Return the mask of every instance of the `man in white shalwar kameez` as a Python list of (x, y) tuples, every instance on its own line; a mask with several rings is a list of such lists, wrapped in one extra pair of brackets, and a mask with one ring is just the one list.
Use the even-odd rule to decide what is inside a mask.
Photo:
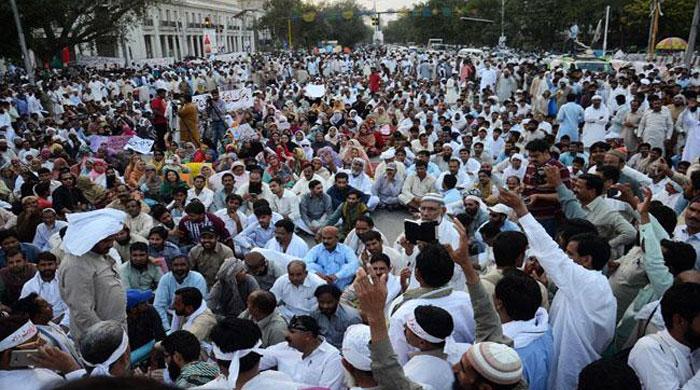
[(602, 103), (602, 97), (598, 95), (592, 96), (592, 105), (586, 108), (584, 112), (584, 125), (581, 139), (586, 149), (590, 147), (595, 142), (604, 140), (606, 133), (606, 126), (608, 123), (610, 116), (608, 109)]
[(696, 162), (700, 156), (700, 112), (697, 108), (697, 104), (696, 96), (694, 95), (688, 97), (688, 105), (684, 111), (681, 114), (679, 121), (681, 122), (681, 126), (685, 133), (685, 145), (682, 156), (682, 160), (691, 162), (692, 163)]
[(661, 100), (655, 96), (650, 96), (650, 109), (645, 111), (642, 117), (637, 130), (639, 138), (644, 142), (649, 143), (652, 148), (658, 147), (664, 149), (664, 141), (670, 139), (673, 133), (674, 126), (670, 110), (662, 104)]
[[(518, 195), (504, 190), (499, 196), (501, 202), (513, 208), (528, 239), (532, 255), (536, 256), (548, 277), (559, 289), (552, 302), (550, 310), (550, 319), (554, 340), (554, 347), (550, 369), (548, 389), (576, 389), (579, 373), (588, 364), (601, 358), (601, 354), (608, 346), (614, 335), (617, 304), (607, 279), (600, 270), (607, 264), (610, 253), (606, 241), (598, 237), (582, 239), (578, 242), (570, 241), (567, 246), (567, 251), (573, 254), (571, 258), (567, 255), (534, 218)], [(600, 248), (592, 251), (591, 247)]]

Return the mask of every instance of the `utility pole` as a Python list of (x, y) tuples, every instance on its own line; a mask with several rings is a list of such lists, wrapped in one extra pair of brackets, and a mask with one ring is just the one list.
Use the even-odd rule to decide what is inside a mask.
[(697, 34), (698, 25), (700, 22), (700, 0), (697, 0), (695, 6), (692, 22), (691, 28), (688, 40), (688, 45), (684, 57), (684, 64), (689, 68), (693, 57)]
[(605, 56), (607, 47), (607, 43), (608, 31), (609, 22), (610, 6), (606, 6), (605, 28), (604, 32), (603, 49), (603, 56)]
[(17, 6), (15, 0), (10, 0), (10, 2), (14, 17), (19, 39), (21, 49), (25, 67), (29, 83), (33, 85), (35, 84), (34, 72), (33, 69), (26, 44), (24, 33), (21, 24), (21, 22)]
[(653, 0), (652, 17), (650, 28), (649, 40), (648, 47), (648, 60), (652, 60), (655, 55), (656, 36), (658, 29), (658, 23), (660, 15), (660, 7), (661, 5), (659, 0)]

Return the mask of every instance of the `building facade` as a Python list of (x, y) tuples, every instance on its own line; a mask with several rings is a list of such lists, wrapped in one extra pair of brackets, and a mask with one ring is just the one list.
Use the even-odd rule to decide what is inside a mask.
[(132, 28), (124, 39), (119, 42), (115, 55), (121, 57), (126, 56), (129, 61), (151, 58), (172, 57), (179, 60), (189, 56), (200, 57), (205, 56), (204, 41), (205, 30), (214, 30), (216, 34), (216, 49), (217, 53), (248, 52), (255, 51), (262, 34), (255, 30), (255, 24), (263, 12), (262, 6), (263, 0), (173, 0), (158, 5), (149, 10), (140, 23)]

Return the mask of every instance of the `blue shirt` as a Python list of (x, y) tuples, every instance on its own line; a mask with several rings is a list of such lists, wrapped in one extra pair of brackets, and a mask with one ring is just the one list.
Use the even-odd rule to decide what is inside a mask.
[(148, 253), (150, 257), (156, 258), (163, 257), (167, 263), (168, 269), (170, 269), (172, 260), (173, 258), (182, 254), (178, 246), (169, 241), (165, 241), (162, 249), (160, 250), (154, 249), (156, 248), (151, 245), (148, 246)]
[[(20, 243), (20, 251), (24, 254), (25, 260), (32, 263), (36, 263), (37, 261), (36, 257), (40, 251), (37, 247), (32, 244), (26, 243)], [(0, 268), (4, 268), (6, 265), (6, 255), (4, 250), (0, 249)]]
[(529, 390), (546, 390), (549, 373), (549, 367), (553, 350), (553, 340), (552, 331), (550, 327), (543, 335), (524, 347), (515, 349), (521, 359), (523, 368), (523, 377), (527, 379)]
[(462, 197), (460, 193), (456, 188), (453, 188), (449, 190), (444, 192), (443, 191), (443, 196), (445, 204), (449, 204), (455, 202), (461, 201)]
[(584, 122), (584, 111), (581, 106), (573, 102), (568, 102), (560, 108), (556, 119), (561, 124), (556, 138), (557, 142), (565, 134), (569, 136), (572, 142), (577, 142), (579, 139), (579, 124)]
[[(427, 171), (429, 175), (435, 178), (439, 177), (442, 172), (438, 165), (431, 161), (428, 164)], [(406, 169), (406, 177), (412, 174), (415, 174), (416, 171), (415, 164), (412, 165)]]
[(199, 272), (193, 271), (189, 271), (188, 275), (184, 279), (182, 283), (178, 283), (173, 274), (169, 272), (162, 276), (155, 291), (154, 306), (162, 321), (164, 329), (170, 330), (170, 321), (168, 318), (168, 309), (170, 309), (176, 291), (181, 288), (188, 287), (195, 287), (202, 293), (204, 300), (208, 296), (206, 280)]
[(338, 243), (332, 252), (329, 252), (322, 243), (313, 247), (307, 254), (304, 259), (310, 272), (319, 272), (328, 275), (335, 275), (337, 279), (335, 283), (341, 290), (349, 285), (359, 265), (358, 260), (353, 250), (344, 244)]

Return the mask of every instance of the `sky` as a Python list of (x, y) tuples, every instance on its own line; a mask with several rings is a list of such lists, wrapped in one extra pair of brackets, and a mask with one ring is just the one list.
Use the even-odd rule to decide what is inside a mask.
[[(388, 9), (392, 9), (397, 10), (403, 7), (410, 7), (414, 4), (420, 2), (417, 0), (376, 0), (377, 6), (377, 11), (383, 11)], [(362, 5), (363, 5), (369, 9), (373, 9), (374, 0), (357, 0)]]

